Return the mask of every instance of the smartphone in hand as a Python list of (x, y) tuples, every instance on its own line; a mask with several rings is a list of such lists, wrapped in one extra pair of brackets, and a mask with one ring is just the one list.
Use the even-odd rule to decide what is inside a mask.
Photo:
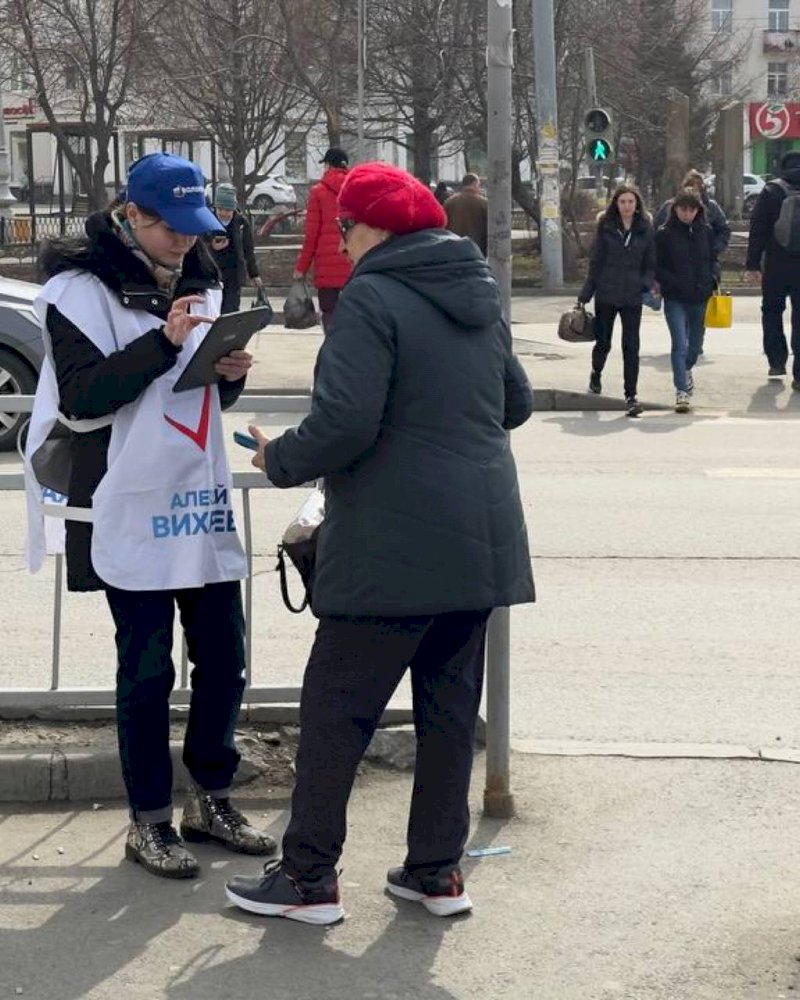
[(233, 431), (233, 438), (236, 443), (241, 446), (254, 451), (257, 451), (259, 447), (258, 443), (255, 438), (247, 434), (242, 433), (238, 431)]

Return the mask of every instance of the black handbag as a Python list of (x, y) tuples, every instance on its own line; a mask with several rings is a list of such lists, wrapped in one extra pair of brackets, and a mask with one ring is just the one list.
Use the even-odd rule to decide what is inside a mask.
[(313, 300), (304, 281), (293, 283), (283, 307), (284, 317), (284, 327), (288, 329), (306, 329), (317, 324), (317, 315)]
[[(281, 593), (285, 605), (290, 612), (298, 614), (305, 610), (310, 603), (315, 569), (318, 537), (324, 518), (324, 494), (322, 488), (318, 486), (312, 492), (285, 531), (277, 552), (278, 560), (276, 568), (279, 574)], [(299, 606), (293, 605), (289, 592), (286, 561), (287, 557), (300, 575), (304, 589), (304, 596)]]
[[(279, 574), (281, 593), (284, 604), (290, 612), (297, 614), (302, 613), (308, 606), (310, 601), (316, 559), (317, 539), (320, 527), (316, 527), (308, 538), (294, 542), (283, 542), (279, 544), (277, 553), (278, 557), (277, 569)], [(297, 569), (303, 584), (304, 590), (303, 598), (299, 606), (295, 606), (290, 598), (287, 575), (286, 556)]]

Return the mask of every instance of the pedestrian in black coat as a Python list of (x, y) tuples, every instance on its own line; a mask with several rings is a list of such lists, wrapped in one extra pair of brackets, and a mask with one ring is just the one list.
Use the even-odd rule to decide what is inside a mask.
[(621, 185), (616, 190), (606, 211), (600, 216), (590, 259), (588, 277), (578, 297), (580, 302), (588, 302), (594, 295), (596, 343), (593, 350), (589, 389), (593, 394), (602, 392), (601, 375), (611, 348), (614, 319), (619, 314), (622, 326), (622, 346), (624, 369), (624, 390), (628, 415), (634, 417), (642, 413), (642, 408), (637, 399), (642, 301), (643, 293), (651, 289), (654, 281), (655, 257), (653, 229), (638, 190), (631, 185)]
[(344, 248), (355, 266), (319, 355), (311, 411), (301, 425), (268, 442), (252, 427), (262, 447), (253, 462), (280, 488), (325, 478), (326, 512), (319, 539), (311, 606), (320, 619), (304, 680), (301, 704), (301, 734), (291, 818), (283, 843), (283, 861), (259, 877), (234, 879), (228, 886), (228, 897), (244, 909), (326, 924), (342, 916), (335, 874), (345, 835), (345, 810), (355, 772), (385, 707), (408, 666), (411, 671), (417, 741), (417, 758), (405, 864), (389, 873), (388, 889), (443, 916), (471, 907), (458, 866), (469, 828), (468, 798), (475, 725), (481, 693), (486, 623), (492, 608), (534, 600), (527, 533), (507, 431), (529, 418), (533, 404), (531, 386), (512, 352), (509, 326), (502, 316), (498, 286), (475, 243), (445, 231), (445, 213), (426, 186), (395, 166), (373, 163), (354, 167), (340, 191), (339, 216)]
[(784, 154), (781, 161), (780, 177), (767, 183), (759, 195), (751, 217), (746, 263), (746, 277), (752, 284), (761, 283), (763, 348), (768, 360), (768, 379), (783, 380), (790, 351), (783, 327), (783, 315), (788, 297), (791, 304), (791, 352), (793, 356), (792, 389), (800, 392), (800, 253), (795, 249), (783, 247), (775, 238), (775, 226), (787, 195), (800, 193), (800, 151), (794, 149)]
[(236, 192), (232, 185), (222, 183), (217, 186), (214, 201), (214, 213), (224, 228), (224, 232), (209, 236), (209, 247), (222, 279), (223, 293), (221, 314), (240, 310), (241, 290), (249, 278), (258, 289), (262, 288), (262, 283), (255, 255), (252, 228), (247, 218), (237, 208)]

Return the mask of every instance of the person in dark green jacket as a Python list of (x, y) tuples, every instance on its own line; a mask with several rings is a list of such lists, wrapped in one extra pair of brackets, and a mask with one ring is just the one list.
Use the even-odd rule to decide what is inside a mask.
[(245, 910), (315, 923), (329, 923), (343, 916), (335, 873), (345, 838), (346, 807), (356, 770), (385, 707), (408, 666), (411, 671), (417, 741), (417, 758), (405, 863), (389, 872), (387, 889), (443, 917), (472, 907), (458, 866), (469, 829), (468, 797), (476, 720), (481, 696), (486, 625), (493, 608), (535, 600), (526, 528), (508, 432), (528, 419), (534, 406), (531, 386), (512, 350), (510, 330), (502, 315), (499, 288), (475, 243), (444, 230), (445, 214), (427, 187), (403, 170), (371, 162), (354, 167), (340, 191), (338, 212), (344, 248), (355, 265), (318, 358), (311, 410), (300, 426), (269, 442), (253, 427), (260, 446), (254, 462), (278, 488), (325, 478), (326, 512), (319, 539), (311, 602), (319, 623), (304, 680), (292, 816), (283, 841), (283, 858), (255, 878), (235, 877), (227, 886), (228, 898)]

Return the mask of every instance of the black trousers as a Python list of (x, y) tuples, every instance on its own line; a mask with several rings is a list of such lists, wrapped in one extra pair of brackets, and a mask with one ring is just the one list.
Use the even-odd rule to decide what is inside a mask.
[(341, 292), (341, 288), (318, 288), (317, 291), (322, 324), (324, 333), (327, 333), (329, 327)]
[(171, 654), (175, 608), (177, 604), (191, 662), (191, 701), (182, 758), (194, 780), (206, 791), (225, 791), (230, 785), (240, 759), (234, 743), (234, 731), (244, 687), (244, 622), (240, 586), (238, 581), (173, 591), (127, 591), (108, 587), (106, 597), (115, 622), (118, 657), (117, 682), (117, 727), (122, 770), (133, 814), (169, 813), (172, 794), (172, 769), (169, 748), (169, 697), (176, 678)]
[(621, 320), (624, 381), (624, 394), (626, 398), (636, 397), (637, 391), (639, 368), (640, 340), (640, 329), (642, 310), (641, 304), (634, 306), (618, 306), (595, 302), (595, 322), (596, 340), (592, 355), (592, 369), (598, 373), (602, 372), (612, 345), (612, 336), (614, 320), (618, 314)]
[(225, 314), (239, 311), (241, 299), (241, 286), (239, 282), (238, 274), (223, 274), (223, 288), (221, 308), (221, 314)]
[(788, 272), (783, 269), (770, 269), (768, 265), (762, 275), (762, 316), (763, 348), (768, 360), (769, 367), (785, 367), (788, 361), (789, 349), (783, 327), (783, 316), (788, 296), (791, 303), (791, 350), (794, 356), (793, 363), (793, 379), (800, 381), (800, 271)]
[(291, 817), (283, 842), (284, 865), (294, 875), (320, 875), (336, 868), (346, 835), (346, 808), (356, 771), (383, 712), (407, 667), (411, 670), (417, 755), (407, 836), (408, 851), (405, 863), (412, 869), (443, 866), (460, 860), (469, 829), (468, 797), (473, 757), (474, 735), (482, 688), (487, 610), (408, 618), (321, 618), (304, 676), (300, 714), (300, 734)]

